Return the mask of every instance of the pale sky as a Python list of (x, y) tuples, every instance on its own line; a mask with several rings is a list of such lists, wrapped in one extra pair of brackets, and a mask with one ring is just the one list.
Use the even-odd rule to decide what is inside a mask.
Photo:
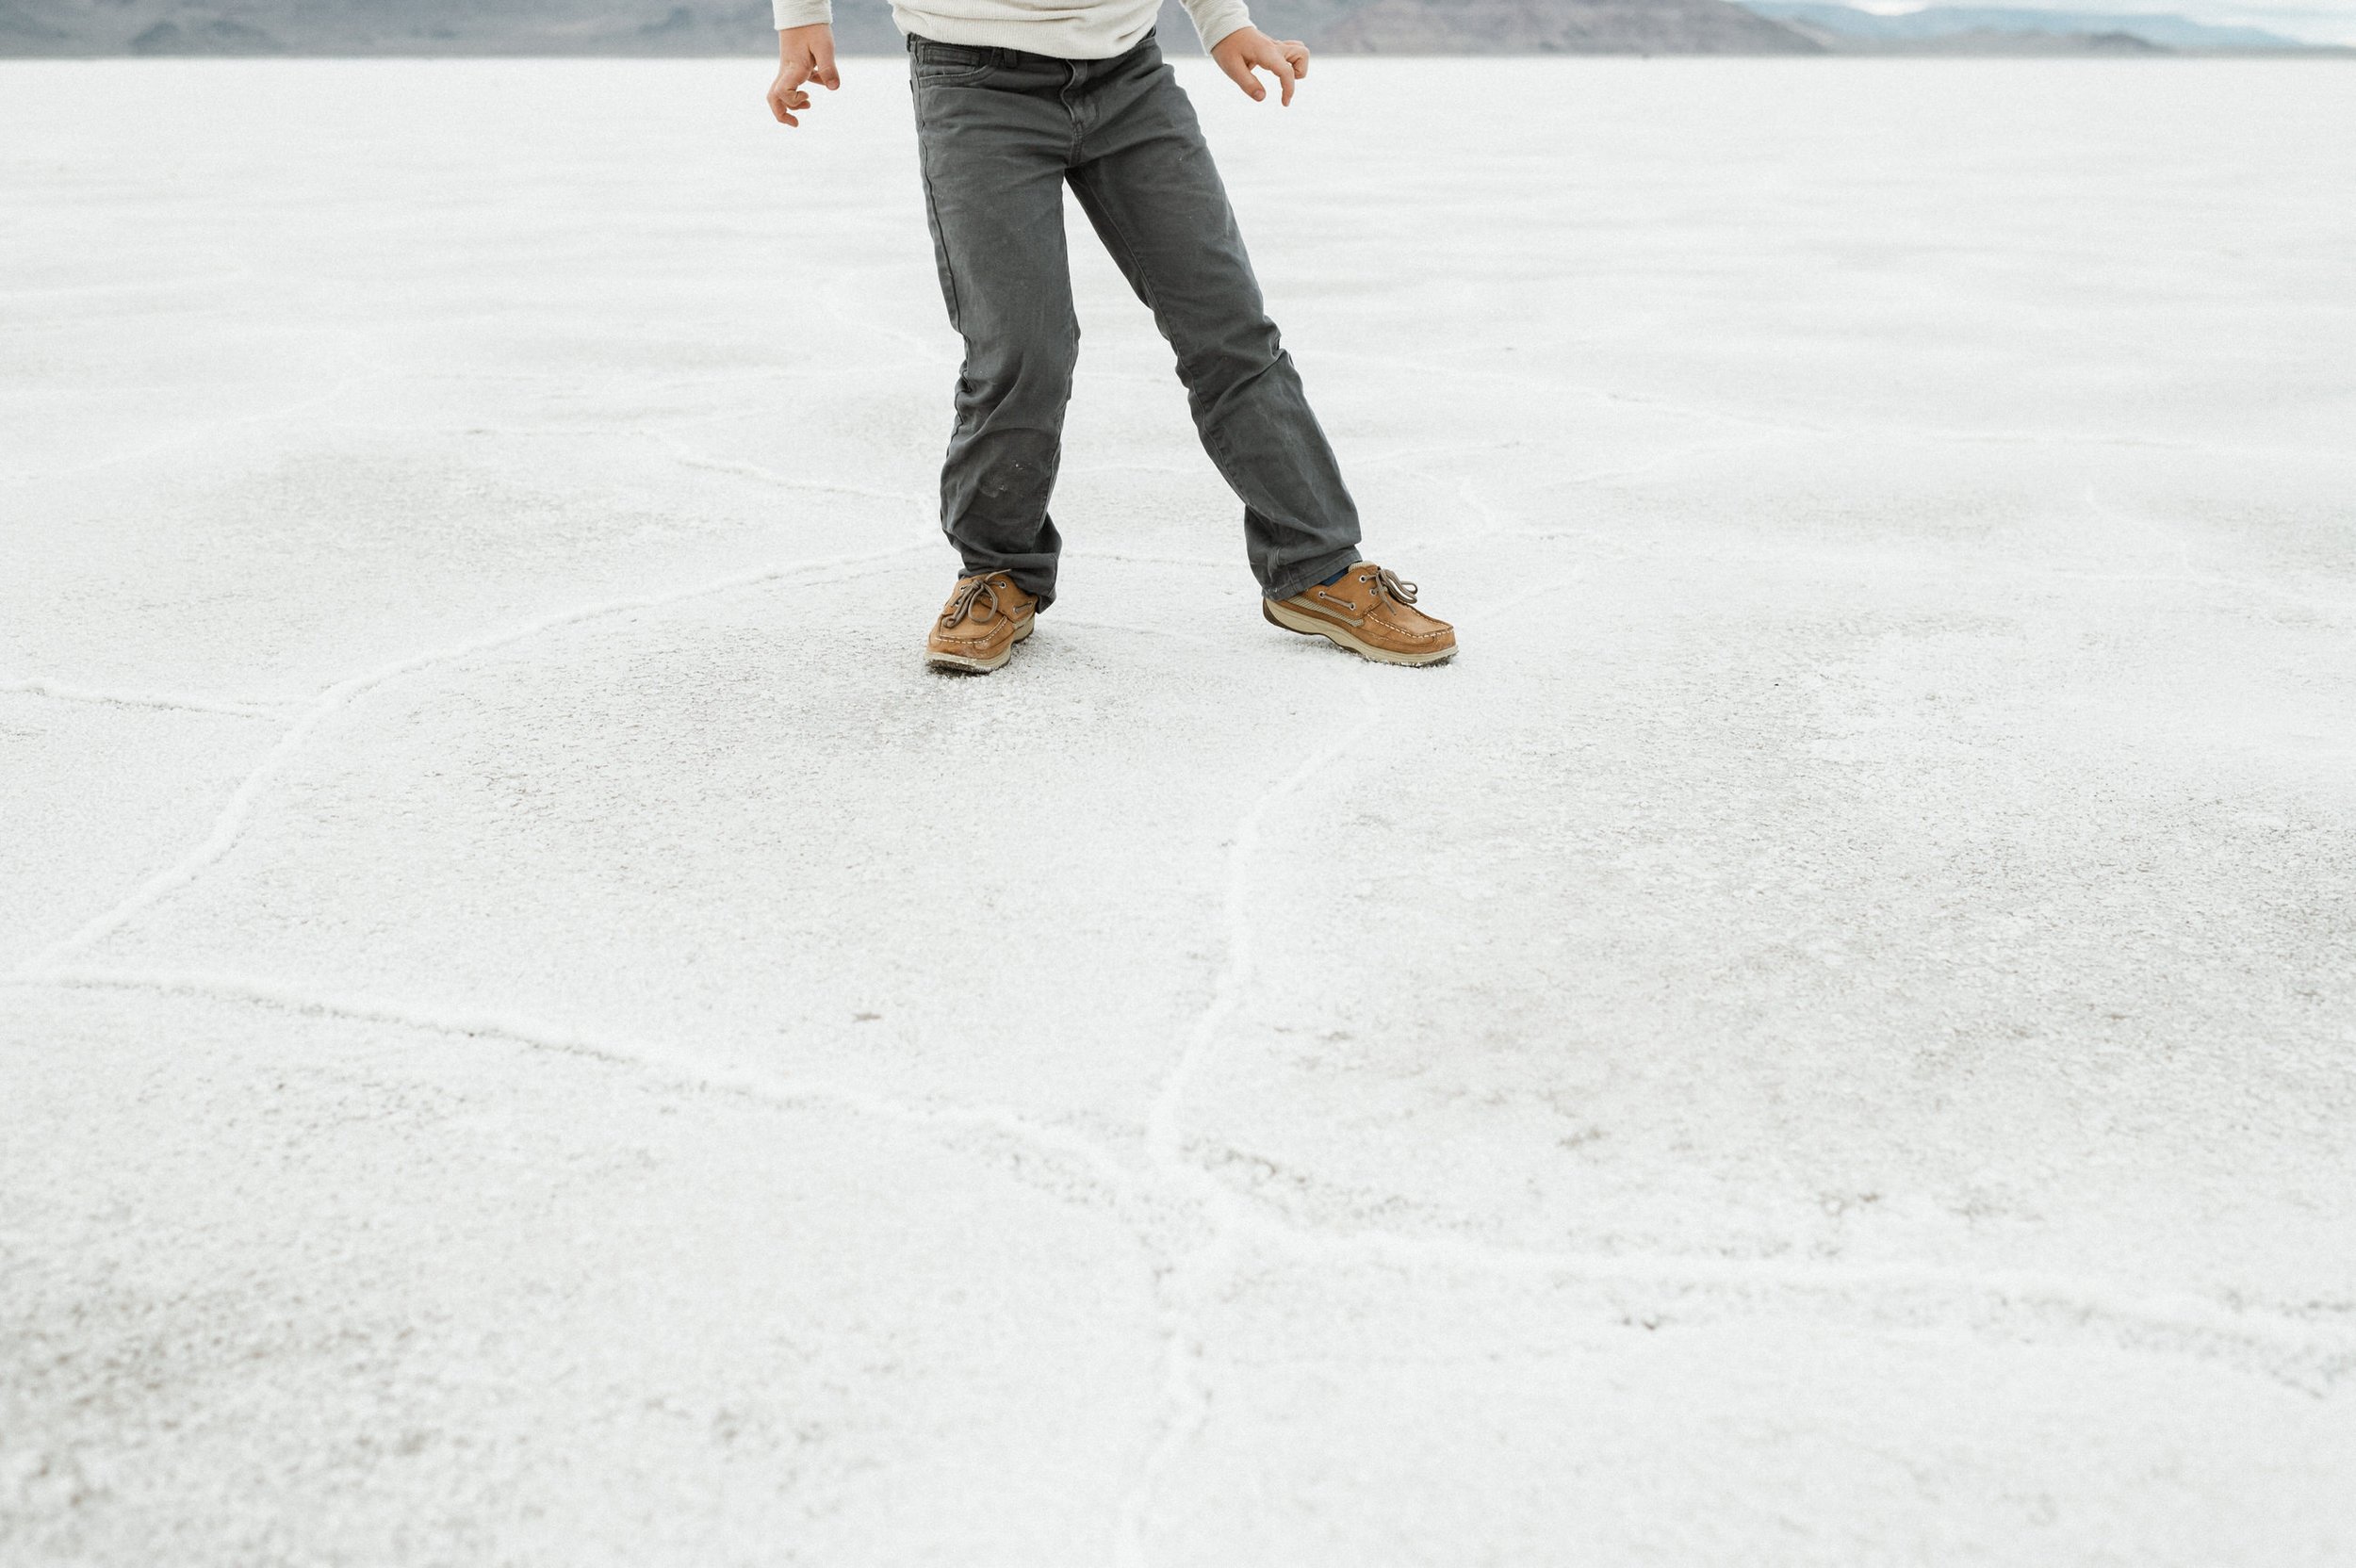
[[(2199, 22), (2252, 25), (2308, 41), (2356, 44), (2356, 0), (2295, 0), (2288, 4), (2237, 4), (2231, 0), (1941, 0), (1954, 6), (1994, 5), (2021, 8), (2179, 14)], [(1901, 12), (1923, 8), (1902, 0), (1842, 0), (1860, 8), (1882, 12)]]

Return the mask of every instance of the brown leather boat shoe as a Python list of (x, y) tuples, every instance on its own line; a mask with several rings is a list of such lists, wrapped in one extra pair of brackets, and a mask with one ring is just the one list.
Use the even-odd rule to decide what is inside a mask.
[(1028, 638), (1034, 629), (1037, 601), (1003, 572), (961, 578), (926, 640), (926, 662), (936, 669), (987, 674), (1007, 663), (1015, 645)]
[(1455, 657), (1457, 645), (1453, 628), (1415, 609), (1418, 590), (1389, 570), (1362, 562), (1331, 585), (1314, 585), (1300, 595), (1282, 601), (1263, 599), (1263, 613), (1270, 623), (1299, 633), (1325, 637), (1341, 646), (1375, 662), (1417, 666), (1442, 663)]

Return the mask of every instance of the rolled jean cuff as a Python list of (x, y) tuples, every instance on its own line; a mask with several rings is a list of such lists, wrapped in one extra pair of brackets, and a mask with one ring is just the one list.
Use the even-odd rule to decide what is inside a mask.
[(1298, 568), (1284, 579), (1265, 588), (1264, 596), (1271, 600), (1288, 599), (1356, 564), (1362, 559), (1355, 546), (1347, 546)]

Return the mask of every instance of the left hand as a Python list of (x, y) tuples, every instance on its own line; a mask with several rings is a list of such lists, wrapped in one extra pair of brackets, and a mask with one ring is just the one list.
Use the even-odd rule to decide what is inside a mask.
[(835, 91), (840, 86), (830, 24), (816, 24), (779, 31), (779, 68), (766, 99), (776, 120), (789, 126), (799, 127), (796, 110), (806, 112), (811, 102), (804, 84), (814, 81)]
[(1279, 41), (1251, 25), (1228, 34), (1212, 48), (1211, 55), (1223, 71), (1254, 101), (1265, 101), (1267, 90), (1254, 74), (1254, 69), (1268, 71), (1280, 82), (1282, 105), (1290, 106), (1297, 82), (1307, 75), (1310, 55), (1306, 45), (1297, 41)]

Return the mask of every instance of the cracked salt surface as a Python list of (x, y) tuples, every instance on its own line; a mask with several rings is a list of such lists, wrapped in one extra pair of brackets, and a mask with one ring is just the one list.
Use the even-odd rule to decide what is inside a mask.
[(311, 63), (0, 66), (8, 210), (0, 548), (0, 1557), (15, 1561), (1464, 1563), (1601, 1561), (2335, 1563), (2356, 1552), (2356, 943), (2351, 943), (2356, 473), (2349, 288), (2356, 108), (2343, 68), (2230, 62), (1329, 62), (1284, 117), (1194, 82), (1287, 335), (1353, 476), (1378, 548), (1467, 633), (1454, 668), (1374, 671), (1266, 629), (1159, 343), (1102, 257), (1077, 247), (1088, 339), (1057, 511), (1072, 547), (1063, 598), (1012, 667), (986, 682), (929, 678), (913, 652), (950, 568), (926, 519), (955, 352), (939, 318), (896, 65), (865, 61), (798, 139), (761, 123), (753, 63)]

